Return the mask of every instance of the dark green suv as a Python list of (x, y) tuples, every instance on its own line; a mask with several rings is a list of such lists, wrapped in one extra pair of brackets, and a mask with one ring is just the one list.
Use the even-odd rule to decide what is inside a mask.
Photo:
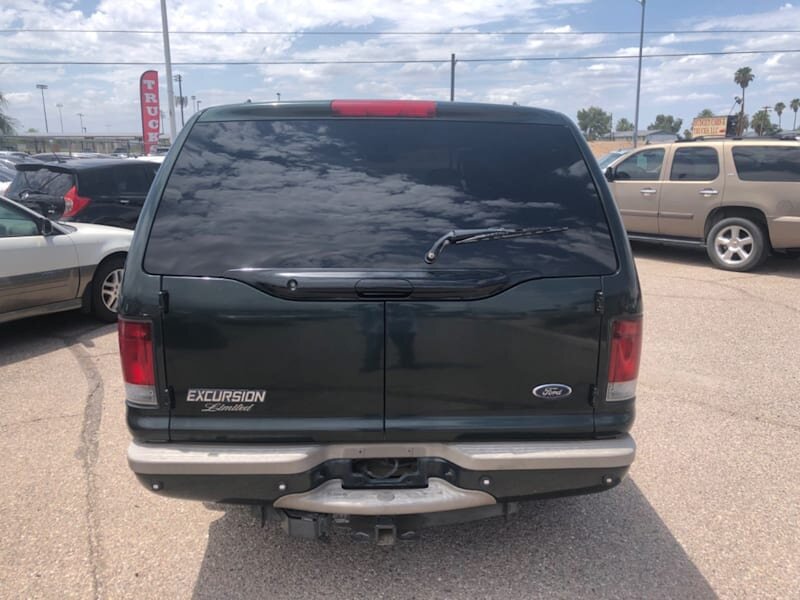
[(216, 502), (251, 504), (283, 520), (290, 533), (315, 537), (342, 525), (383, 543), (414, 536), (420, 526), (508, 514), (520, 499), (604, 491), (621, 482), (634, 458), (635, 446), (628, 432), (632, 424), (642, 330), (640, 290), (624, 229), (603, 177), (576, 127), (560, 113), (521, 107), (417, 101), (334, 101), (223, 106), (203, 110), (186, 126), (159, 171), (143, 210), (129, 255), (120, 312), (119, 332), (130, 431), (129, 464), (143, 485), (162, 495)]

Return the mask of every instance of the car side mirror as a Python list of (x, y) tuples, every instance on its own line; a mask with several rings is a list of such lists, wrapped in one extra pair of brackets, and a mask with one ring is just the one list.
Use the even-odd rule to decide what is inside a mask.
[(54, 229), (52, 221), (46, 218), (41, 219), (39, 226), (40, 232), (43, 236), (51, 236), (55, 234), (55, 229)]
[(606, 178), (608, 182), (613, 182), (615, 177), (614, 176), (614, 172), (613, 168), (611, 166), (607, 167), (604, 173)]

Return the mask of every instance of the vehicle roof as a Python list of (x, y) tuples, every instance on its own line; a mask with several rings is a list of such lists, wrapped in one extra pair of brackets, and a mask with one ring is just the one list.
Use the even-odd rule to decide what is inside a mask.
[(756, 146), (771, 145), (783, 146), (787, 145), (794, 146), (800, 146), (800, 142), (792, 139), (781, 139), (773, 137), (757, 137), (753, 138), (704, 138), (671, 142), (655, 143), (645, 144), (636, 149), (653, 148), (666, 148), (674, 146), (685, 147), (689, 147), (693, 144), (716, 145)]
[[(202, 122), (280, 118), (353, 118), (335, 115), (332, 108), (333, 102), (372, 102), (377, 103), (400, 102), (424, 102), (426, 101), (388, 100), (341, 100), (282, 102), (248, 103), (216, 106), (203, 109), (197, 119)], [(444, 102), (432, 101), (435, 105), (435, 115), (432, 119), (443, 119), (532, 122), (546, 124), (571, 124), (570, 120), (562, 114), (551, 110), (512, 105), (457, 102)], [(392, 118), (404, 119), (421, 117), (379, 117), (354, 117), (371, 119)]]
[(85, 159), (70, 159), (61, 161), (21, 163), (17, 165), (17, 171), (32, 171), (44, 169), (69, 173), (99, 170), (116, 166), (131, 166), (135, 163), (146, 164), (153, 164), (147, 161), (127, 159), (128, 158), (114, 158), (110, 159), (102, 158), (87, 158)]

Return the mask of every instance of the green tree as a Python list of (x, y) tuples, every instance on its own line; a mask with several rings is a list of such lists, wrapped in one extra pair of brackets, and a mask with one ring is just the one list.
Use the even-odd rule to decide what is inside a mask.
[(758, 136), (762, 136), (768, 133), (772, 126), (772, 124), (767, 110), (760, 110), (754, 114), (751, 125)]
[(794, 116), (793, 129), (797, 130), (796, 129), (797, 113), (800, 108), (800, 98), (795, 98), (790, 101), (790, 108), (794, 111)]
[(774, 109), (779, 118), (779, 122), (778, 126), (779, 130), (782, 129), (782, 114), (787, 106), (783, 102), (779, 102), (775, 104)]
[(579, 127), (584, 133), (588, 140), (594, 140), (598, 137), (610, 133), (612, 117), (599, 107), (592, 106), (587, 109), (578, 110), (577, 117)]
[(680, 130), (683, 122), (680, 118), (676, 119), (671, 115), (658, 114), (654, 122), (649, 125), (648, 130), (665, 130), (677, 134)]
[(691, 140), (693, 137), (692, 131), (688, 129), (685, 129), (683, 133), (683, 139), (686, 140)]
[(622, 118), (617, 121), (616, 127), (616, 131), (621, 132), (633, 131), (634, 126), (627, 118)]
[(4, 110), (8, 106), (8, 102), (0, 91), (0, 134), (7, 135), (13, 135), (15, 132), (16, 120), (7, 115)]
[(704, 118), (715, 117), (714, 113), (711, 109), (707, 108), (705, 108), (698, 113), (697, 118)]
[(749, 84), (749, 83), (753, 81), (755, 77), (750, 67), (742, 67), (737, 70), (734, 75), (734, 82), (742, 88), (742, 99), (740, 111), (740, 127), (739, 136), (743, 133), (744, 129), (741, 129), (741, 126), (744, 120), (741, 118), (744, 114), (745, 106), (745, 91)]

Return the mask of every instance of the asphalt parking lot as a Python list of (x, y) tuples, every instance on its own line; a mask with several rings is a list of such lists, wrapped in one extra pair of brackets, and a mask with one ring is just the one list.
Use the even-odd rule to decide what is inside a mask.
[(273, 525), (261, 530), (248, 510), (213, 510), (199, 504), (161, 498), (140, 488), (124, 462), (127, 443), (115, 329), (74, 313), (0, 325), (0, 540), (0, 597), (7, 598), (186, 598), (260, 597), (277, 598), (714, 598), (797, 598), (800, 575), (800, 350), (800, 261), (773, 258), (759, 274), (734, 274), (712, 269), (701, 252), (636, 245), (637, 263), (645, 297), (646, 331), (635, 434), (640, 453), (628, 479), (618, 488), (600, 495), (534, 502), (506, 523), (502, 519), (427, 530), (420, 542), (388, 548), (357, 544), (340, 535), (328, 543), (289, 539)]

